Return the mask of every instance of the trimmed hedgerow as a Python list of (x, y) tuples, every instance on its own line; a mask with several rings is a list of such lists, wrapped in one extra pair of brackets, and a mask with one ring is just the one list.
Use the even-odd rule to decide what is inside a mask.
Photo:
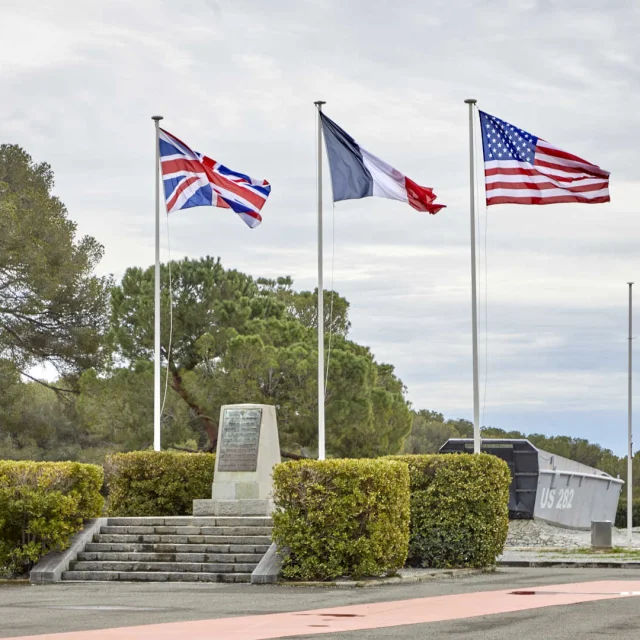
[(43, 556), (51, 551), (60, 551), (68, 547), (72, 536), (82, 528), (84, 520), (100, 516), (103, 506), (103, 499), (100, 493), (103, 481), (103, 469), (96, 465), (66, 462), (0, 461), (0, 574), (17, 575), (27, 572)]
[(108, 500), (108, 515), (113, 516), (128, 517), (192, 515), (192, 500), (210, 498), (215, 466), (215, 455), (203, 453), (192, 453), (136, 451), (128, 453), (119, 453), (108, 456), (105, 461), (105, 472), (109, 495)]
[(393, 456), (389, 458), (408, 463), (411, 483), (411, 527), (408, 562), (411, 566), (436, 567), (481, 567), (494, 564), (504, 547), (508, 530), (508, 504), (511, 475), (507, 464), (495, 456), (484, 454), (437, 454)]
[(275, 467), (273, 475), (275, 505), (273, 540), (284, 553), (282, 576), (289, 578), (304, 580), (327, 580), (342, 576), (357, 578), (392, 573), (403, 566), (407, 555), (409, 532), (409, 475), (407, 465), (383, 459), (371, 460), (338, 459), (321, 461), (305, 460), (280, 464)]

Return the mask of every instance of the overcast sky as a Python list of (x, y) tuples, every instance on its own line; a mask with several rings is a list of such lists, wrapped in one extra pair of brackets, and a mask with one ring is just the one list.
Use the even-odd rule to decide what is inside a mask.
[[(171, 258), (220, 255), (225, 265), (259, 276), (291, 275), (299, 289), (316, 286), (315, 99), (327, 100), (326, 113), (369, 150), (422, 185), (433, 187), (447, 209), (432, 217), (397, 201), (368, 199), (331, 204), (329, 180), (325, 189), (325, 287), (333, 286), (351, 302), (352, 339), (370, 346), (378, 359), (394, 364), (415, 407), (441, 411), (448, 417), (472, 417), (471, 335), (467, 97), (478, 98), (478, 107), (612, 172), (611, 203), (598, 205), (512, 206), (479, 207), (481, 404), (483, 424), (525, 431), (586, 437), (624, 454), (626, 447), (627, 324), (628, 280), (640, 280), (637, 255), (640, 236), (640, 3), (621, 0), (430, 0), (179, 0), (0, 1), (0, 142), (21, 144), (37, 161), (49, 161), (56, 174), (55, 192), (66, 204), (81, 233), (94, 235), (106, 248), (100, 271), (120, 277), (128, 266), (153, 263), (154, 173), (153, 113), (164, 115), (163, 126), (194, 148), (231, 167), (271, 182), (273, 189), (259, 228), (251, 230), (229, 210), (202, 208), (171, 214)], [(168, 258), (165, 228), (163, 260)]]

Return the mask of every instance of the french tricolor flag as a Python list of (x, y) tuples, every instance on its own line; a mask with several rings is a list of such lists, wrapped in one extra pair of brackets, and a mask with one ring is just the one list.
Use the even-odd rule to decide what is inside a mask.
[(416, 183), (360, 146), (354, 139), (320, 111), (331, 175), (334, 202), (374, 196), (406, 202), (417, 210), (435, 214), (446, 205), (434, 204), (436, 197), (431, 188), (421, 186)]

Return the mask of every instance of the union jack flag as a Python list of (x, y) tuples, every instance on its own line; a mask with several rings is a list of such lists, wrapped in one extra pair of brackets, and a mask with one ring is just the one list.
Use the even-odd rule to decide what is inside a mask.
[(509, 203), (531, 205), (541, 205), (559, 203), (600, 203), (609, 202), (609, 172), (577, 156), (564, 151), (536, 136), (496, 117), (480, 111), (485, 168), (486, 205)]
[(246, 175), (229, 169), (220, 163), (191, 149), (177, 138), (165, 130), (160, 129), (160, 157), (167, 211), (168, 213), (196, 206), (211, 206), (231, 209), (239, 215), (249, 227), (255, 228), (263, 221), (260, 212), (271, 192), (271, 185), (265, 180), (257, 180)]

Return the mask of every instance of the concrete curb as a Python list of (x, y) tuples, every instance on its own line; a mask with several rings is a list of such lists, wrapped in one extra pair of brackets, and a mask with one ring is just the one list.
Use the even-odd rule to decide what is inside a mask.
[(489, 567), (482, 569), (460, 569), (438, 570), (431, 571), (425, 570), (425, 573), (420, 575), (400, 576), (395, 576), (387, 578), (379, 578), (359, 580), (337, 580), (328, 582), (316, 581), (310, 581), (304, 582), (280, 580), (277, 583), (278, 586), (288, 587), (339, 588), (363, 588), (378, 587), (390, 585), (412, 584), (429, 581), (444, 577), (448, 578), (491, 573), (495, 571), (495, 567)]
[(86, 521), (83, 529), (73, 536), (70, 547), (62, 552), (52, 552), (43, 557), (32, 569), (29, 576), (29, 581), (33, 584), (47, 584), (61, 581), (62, 573), (68, 570), (71, 562), (75, 560), (78, 554), (83, 551), (87, 543), (93, 539), (94, 534), (98, 533), (101, 527), (107, 525), (108, 518), (99, 518)]
[(497, 563), (499, 567), (541, 568), (586, 568), (590, 569), (597, 568), (609, 569), (613, 568), (628, 569), (640, 569), (640, 561), (610, 561), (606, 560), (602, 561), (576, 560), (559, 559), (557, 560), (502, 560)]

